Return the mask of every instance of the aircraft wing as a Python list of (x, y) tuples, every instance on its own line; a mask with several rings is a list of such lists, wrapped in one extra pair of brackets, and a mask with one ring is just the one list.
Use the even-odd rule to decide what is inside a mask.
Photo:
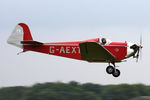
[(81, 54), (81, 58), (84, 60), (86, 60), (90, 62), (91, 61), (112, 61), (116, 60), (115, 56), (113, 55), (108, 51), (101, 45), (95, 42), (84, 42), (79, 44)]
[(32, 41), (21, 41), (21, 44), (28, 45), (40, 46), (44, 44), (43, 43), (36, 41), (34, 41), (30, 40)]

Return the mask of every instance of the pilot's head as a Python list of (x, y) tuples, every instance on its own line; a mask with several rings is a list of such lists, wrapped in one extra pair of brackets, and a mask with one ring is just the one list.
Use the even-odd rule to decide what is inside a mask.
[(106, 38), (102, 38), (101, 41), (103, 45), (105, 45), (107, 41), (106, 42)]

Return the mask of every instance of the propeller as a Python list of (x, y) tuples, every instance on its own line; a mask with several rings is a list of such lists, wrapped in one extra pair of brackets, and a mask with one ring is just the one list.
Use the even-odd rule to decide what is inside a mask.
[(135, 56), (136, 58), (136, 62), (138, 62), (139, 56), (139, 54), (141, 59), (142, 55), (142, 47), (143, 49), (142, 41), (143, 43), (142, 38), (142, 34), (140, 37), (140, 45), (136, 47), (138, 48), (137, 51), (137, 55)]
[(139, 45), (135, 44), (130, 47), (130, 48), (134, 50), (134, 54), (133, 57), (137, 59), (136, 60), (137, 63), (140, 55), (140, 59), (142, 56), (142, 47), (143, 49), (142, 42), (142, 34), (140, 37), (140, 44)]

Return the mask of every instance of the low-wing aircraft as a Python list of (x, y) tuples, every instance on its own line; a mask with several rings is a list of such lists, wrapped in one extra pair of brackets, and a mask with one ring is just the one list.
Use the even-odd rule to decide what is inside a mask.
[(135, 44), (127, 42), (113, 42), (105, 38), (96, 38), (82, 41), (70, 42), (60, 42), (48, 43), (44, 43), (33, 40), (29, 28), (26, 24), (22, 23), (19, 23), (15, 28), (12, 33), (8, 39), (7, 43), (18, 47), (19, 47), (23, 49), (23, 52), (29, 51), (33, 51), (43, 53), (47, 53), (45, 54), (60, 56), (74, 59), (86, 61), (91, 62), (97, 62), (108, 63), (108, 68), (107, 66), (106, 71), (108, 74), (112, 74), (114, 77), (118, 77), (120, 74), (120, 72), (116, 67), (115, 63), (117, 63), (121, 62), (130, 57), (133, 57), (137, 59), (137, 61), (139, 57), (139, 53), (142, 48), (142, 38), (140, 41), (140, 45)]

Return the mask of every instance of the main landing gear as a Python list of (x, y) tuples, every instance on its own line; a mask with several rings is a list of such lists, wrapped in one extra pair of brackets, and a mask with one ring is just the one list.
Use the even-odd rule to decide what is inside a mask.
[(112, 67), (109, 62), (109, 66), (106, 68), (106, 72), (109, 74), (111, 74), (115, 77), (119, 77), (120, 75), (120, 71), (117, 69), (116, 68), (115, 63), (111, 63), (114, 65)]

